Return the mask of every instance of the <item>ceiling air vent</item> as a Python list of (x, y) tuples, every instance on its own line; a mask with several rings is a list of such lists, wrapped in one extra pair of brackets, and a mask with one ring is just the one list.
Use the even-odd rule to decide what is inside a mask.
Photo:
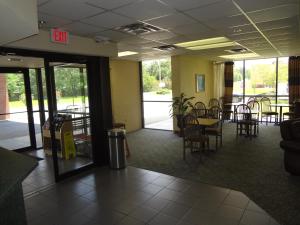
[(177, 49), (177, 47), (173, 45), (164, 45), (162, 46), (155, 47), (153, 48), (159, 50), (164, 51), (171, 51)]
[(243, 53), (248, 52), (248, 49), (244, 48), (233, 48), (235, 49), (226, 50), (224, 51), (231, 53)]
[(131, 34), (136, 35), (145, 34), (160, 31), (161, 29), (157, 27), (148, 24), (140, 23), (133, 23), (135, 24), (131, 24), (123, 26), (116, 28), (116, 30)]

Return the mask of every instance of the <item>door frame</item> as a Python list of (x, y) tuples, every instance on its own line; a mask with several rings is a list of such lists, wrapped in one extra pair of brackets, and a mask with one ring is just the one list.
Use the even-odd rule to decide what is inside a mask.
[[(26, 104), (27, 111), (28, 125), (29, 135), (30, 141), (30, 145), (22, 148), (16, 149), (13, 150), (17, 152), (21, 152), (38, 149), (37, 148), (36, 141), (36, 136), (35, 130), (33, 113), (34, 113), (33, 109), (31, 93), (31, 87), (29, 73), (29, 68), (17, 67), (0, 67), (0, 73), (6, 74), (9, 73), (18, 74), (23, 75)], [(37, 100), (40, 101), (40, 99)], [(40, 85), (42, 84), (37, 84)], [(7, 113), (10, 114), (12, 113)]]

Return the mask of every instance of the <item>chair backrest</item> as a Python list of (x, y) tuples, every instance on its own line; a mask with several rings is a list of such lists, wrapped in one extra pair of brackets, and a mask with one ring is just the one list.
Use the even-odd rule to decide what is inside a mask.
[(247, 104), (252, 112), (256, 112), (256, 114), (252, 114), (252, 116), (251, 114), (252, 118), (259, 119), (260, 107), (260, 105), (258, 101), (254, 100), (250, 101), (249, 100)]
[(236, 109), (235, 114), (236, 112), (236, 120), (238, 121), (251, 119), (251, 110), (249, 106), (245, 104), (241, 104), (237, 106)]
[(213, 106), (220, 106), (219, 100), (215, 98), (211, 98), (209, 101), (208, 106), (210, 108)]
[(213, 106), (209, 108), (207, 113), (207, 117), (210, 118), (215, 119), (219, 119), (221, 118), (221, 114), (222, 110), (219, 106)]
[(193, 113), (192, 111), (193, 115), (194, 115), (199, 118), (200, 118), (206, 117), (206, 107), (204, 103), (202, 102), (196, 102), (194, 106)]
[(271, 100), (267, 97), (262, 97), (260, 101), (261, 111), (262, 112), (270, 112), (271, 110)]
[(187, 136), (193, 135), (199, 132), (199, 123), (197, 119), (194, 115), (190, 114), (188, 114), (183, 117), (183, 128), (184, 126), (183, 132), (184, 130), (183, 135), (185, 137), (189, 137)]
[(247, 101), (247, 104), (252, 101), (256, 100), (256, 97), (249, 97)]

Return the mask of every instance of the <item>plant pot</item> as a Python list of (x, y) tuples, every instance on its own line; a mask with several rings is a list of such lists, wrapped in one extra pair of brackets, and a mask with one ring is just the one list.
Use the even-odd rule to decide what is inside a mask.
[(183, 135), (183, 119), (184, 115), (180, 114), (177, 114), (176, 117), (177, 121), (177, 125), (180, 130), (179, 135), (181, 138)]

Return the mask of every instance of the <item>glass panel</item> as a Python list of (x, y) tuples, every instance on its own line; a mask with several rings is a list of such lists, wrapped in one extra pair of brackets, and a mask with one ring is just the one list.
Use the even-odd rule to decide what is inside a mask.
[(168, 59), (152, 60), (142, 62), (143, 78), (143, 95), (144, 101), (172, 101), (172, 93), (171, 70), (171, 62), (169, 57)]
[(0, 133), (0, 146), (7, 149), (12, 150), (31, 146), (30, 145), (30, 141), (28, 123), (28, 117), (26, 104), (25, 91), (24, 78), (23, 74), (0, 74)]
[(172, 102), (144, 102), (144, 114), (145, 128), (161, 129), (166, 130), (173, 130), (173, 120), (170, 116), (170, 111)]
[(243, 95), (243, 61), (235, 61), (234, 64), (234, 74), (233, 91), (233, 95)]
[(284, 95), (289, 95), (288, 84), (288, 57), (281, 57), (283, 58), (278, 58), (278, 94), (279, 96)]
[(35, 129), (36, 141), (37, 148), (39, 148), (43, 147), (42, 140), (41, 128), (40, 121), (40, 114), (39, 112), (35, 112), (33, 113), (34, 119), (34, 125)]
[[(54, 67), (54, 72), (56, 92), (57, 106), (58, 112), (54, 116), (55, 132), (56, 138), (55, 138), (57, 150), (59, 173), (60, 174), (74, 170), (93, 162), (92, 157), (92, 152), (91, 135), (87, 84), (87, 76), (85, 64), (55, 63), (50, 64)], [(44, 138), (44, 148), (47, 154), (52, 153), (49, 144), (49, 138), (48, 137), (46, 142)], [(44, 132), (46, 136), (48, 131)]]
[(275, 57), (270, 59), (248, 60), (245, 61), (245, 94), (253, 96), (258, 95), (268, 95), (275, 96), (276, 92), (276, 61)]

